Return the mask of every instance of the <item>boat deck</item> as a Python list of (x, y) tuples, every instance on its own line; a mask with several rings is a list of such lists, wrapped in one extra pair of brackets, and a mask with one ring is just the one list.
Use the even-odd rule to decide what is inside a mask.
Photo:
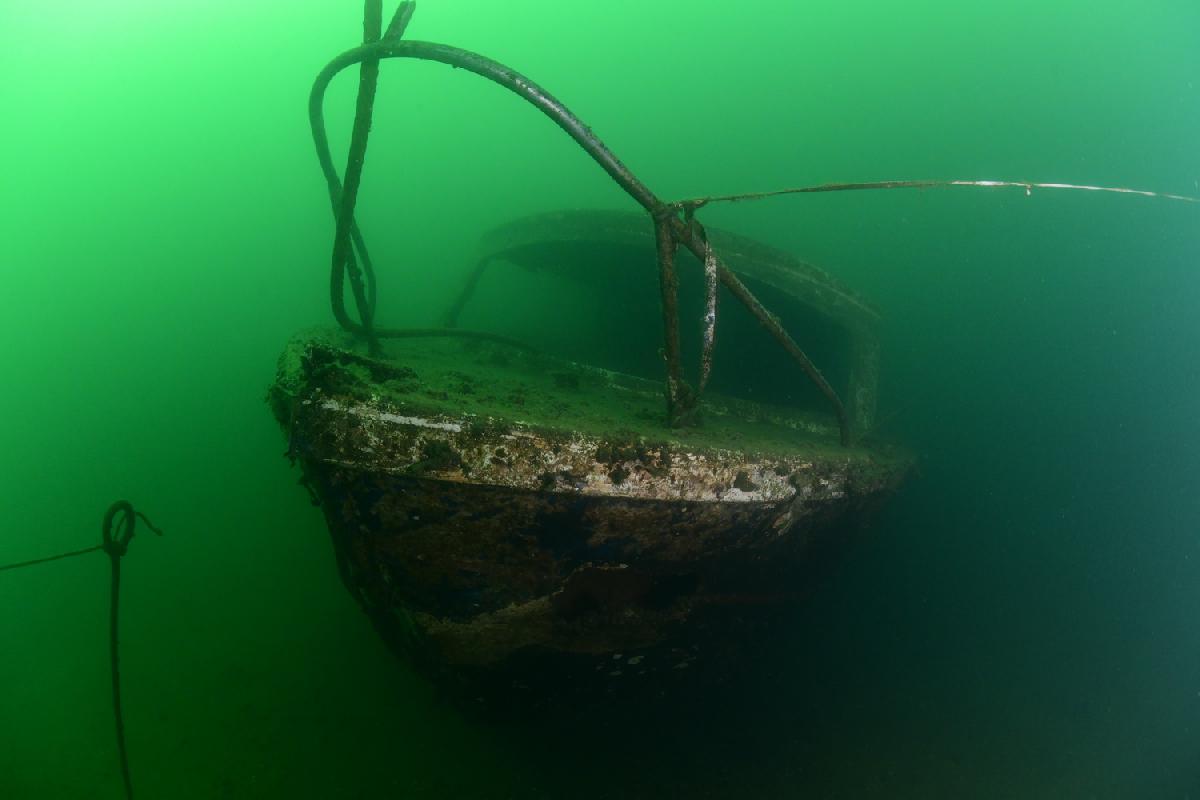
[(500, 421), (539, 431), (572, 431), (591, 436), (650, 440), (693, 451), (733, 450), (765, 456), (795, 456), (798, 452), (842, 458), (861, 449), (840, 447), (836, 419), (832, 414), (768, 405), (707, 393), (701, 403), (702, 426), (671, 429), (666, 423), (662, 383), (557, 358), (497, 341), (430, 337), (384, 340), (382, 358), (367, 359), (363, 346), (338, 333), (324, 331), (299, 337), (290, 344), (281, 364), (281, 376), (298, 374), (306, 346), (317, 343), (338, 351), (339, 389), (366, 392), (359, 400), (389, 407), (405, 415), (431, 419), (447, 417)]

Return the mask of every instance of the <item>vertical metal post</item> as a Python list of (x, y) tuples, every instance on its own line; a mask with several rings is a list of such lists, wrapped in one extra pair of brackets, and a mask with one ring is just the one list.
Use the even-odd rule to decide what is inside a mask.
[(664, 333), (664, 354), (667, 370), (667, 390), (668, 422), (673, 428), (689, 421), (694, 410), (690, 388), (684, 382), (682, 377), (678, 303), (678, 279), (675, 267), (676, 242), (671, 229), (671, 213), (664, 209), (654, 215), (657, 257), (659, 272)]

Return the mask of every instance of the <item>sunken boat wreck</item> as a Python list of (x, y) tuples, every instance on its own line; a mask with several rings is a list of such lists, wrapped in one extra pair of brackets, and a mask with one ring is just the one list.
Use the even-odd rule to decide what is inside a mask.
[[(858, 441), (843, 446), (838, 415), (827, 409), (773, 404), (710, 391), (697, 401), (690, 424), (670, 424), (663, 382), (616, 372), (490, 337), (424, 335), (381, 339), (376, 352), (360, 337), (336, 328), (301, 333), (285, 349), (270, 396), (276, 418), (328, 523), (342, 579), (389, 644), (458, 697), (501, 705), (660, 691), (667, 685), (724, 677), (777, 610), (805, 596), (823, 567), (899, 482), (911, 463), (903, 451)], [(843, 326), (856, 412), (849, 416), (852, 439), (868, 430), (873, 412), (878, 350), (871, 313), (841, 287), (788, 255), (712, 229), (710, 235), (748, 285), (788, 300), (777, 307)], [(484, 260), (498, 271), (559, 257), (565, 271), (596, 249), (615, 259), (614, 268), (653, 274), (654, 261), (637, 240), (654, 238), (638, 214), (575, 212), (520, 221), (486, 235)]]
[[(912, 464), (907, 453), (872, 439), (879, 375), (878, 315), (858, 296), (815, 267), (751, 239), (700, 225), (695, 208), (662, 203), (559, 103), (526, 78), (479, 55), (401, 38), (413, 6), (405, 3), (386, 31), (331, 62), (314, 87), (314, 135), (337, 220), (331, 297), (338, 326), (302, 332), (286, 345), (267, 398), (307, 488), (325, 515), (342, 580), (391, 647), (453, 696), (492, 708), (546, 706), (645, 693), (726, 675), (774, 612), (803, 597), (820, 575), (821, 566), (899, 484)], [(482, 235), (478, 258), (439, 329), (385, 329), (375, 325), (375, 274), (353, 216), (379, 58), (422, 57), (463, 67), (515, 91), (552, 118), (649, 212), (567, 211), (518, 220)], [(495, 273), (548, 270), (623, 292), (649, 282), (648, 323), (661, 332), (645, 345), (659, 376), (641, 375), (459, 326)], [(353, 64), (363, 64), (355, 131), (343, 184), (332, 168), (319, 111), (324, 87), (335, 73)], [(762, 351), (797, 385), (797, 394), (751, 396), (741, 380), (721, 382), (721, 358)], [(700, 351), (698, 376), (688, 381), (683, 351)], [(804, 350), (788, 330), (819, 341), (818, 350)], [(348, 276), (357, 314), (352, 320), (343, 297)], [(695, 309), (695, 325), (680, 326), (680, 308)]]

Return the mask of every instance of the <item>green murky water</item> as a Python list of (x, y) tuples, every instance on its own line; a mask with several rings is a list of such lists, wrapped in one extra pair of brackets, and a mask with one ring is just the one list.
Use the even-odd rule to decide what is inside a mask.
[[(356, 3), (3, 2), (0, 7), (3, 270), (0, 417), (0, 563), (91, 545), (108, 502), (126, 496), (167, 531), (163, 539), (139, 535), (124, 566), (122, 654), (130, 758), (141, 798), (368, 797), (1193, 797), (1200, 793), (1200, 419), (1197, 415), (1200, 213), (1195, 205), (1079, 192), (956, 190), (804, 196), (702, 210), (705, 221), (753, 235), (817, 263), (873, 300), (886, 317), (882, 407), (891, 434), (922, 455), (921, 474), (903, 490), (744, 685), (626, 724), (606, 718), (548, 728), (491, 726), (463, 719), (381, 645), (338, 580), (323, 523), (296, 482), (263, 399), (279, 349), (296, 329), (329, 321), (326, 275), (332, 227), (303, 112), (311, 77), (361, 34)], [(562, 98), (663, 198), (835, 181), (893, 178), (1012, 178), (1200, 192), (1200, 10), (1186, 2), (931, 3), (492, 3), (424, 2), (408, 35), (478, 50), (522, 70)], [(475, 233), (518, 215), (563, 207), (631, 208), (631, 202), (550, 123), (492, 85), (436, 64), (385, 63), (359, 215), (380, 267), (382, 322), (435, 325), (466, 274)], [(120, 797), (106, 670), (107, 563), (98, 554), (0, 575), (0, 797)], [(621, 311), (588, 288), (522, 275), (483, 286), (467, 325), (547, 339), (585, 359), (658, 348), (653, 334), (597, 343), (588, 331)], [(345, 75), (332, 88), (327, 111), (336, 153), (345, 150), (355, 82)], [(716, 369), (734, 383), (744, 362), (726, 358)]]

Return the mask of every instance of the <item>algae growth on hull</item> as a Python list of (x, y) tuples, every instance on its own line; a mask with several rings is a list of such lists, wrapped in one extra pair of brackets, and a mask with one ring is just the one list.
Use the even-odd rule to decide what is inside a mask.
[[(698, 675), (728, 666), (746, 643), (747, 605), (763, 612), (786, 605), (811, 589), (807, 575), (818, 553), (840, 543), (900, 481), (909, 467), (909, 456), (893, 449), (839, 446), (836, 430), (821, 415), (709, 395), (700, 428), (667, 428), (660, 384), (490, 341), (428, 338), (388, 341), (374, 358), (346, 335), (324, 331), (299, 336), (287, 347), (269, 399), (314, 499), (324, 509), (343, 580), (389, 644), (442, 684), (505, 708), (516, 701), (553, 704), (568, 696), (579, 702), (679, 683), (675, 664), (693, 665)], [(636, 653), (644, 680), (613, 684), (602, 667), (630, 651)]]
[[(470, 339), (430, 337), (385, 341), (383, 359), (367, 358), (364, 346), (341, 332), (316, 331), (294, 338), (281, 357), (278, 380), (272, 391), (278, 418), (287, 421), (304, 373), (309, 381), (336, 374), (337, 382), (320, 388), (330, 395), (347, 395), (346, 403), (367, 402), (398, 414), (439, 419), (471, 420), (473, 425), (501, 425), (551, 433), (580, 435), (609, 442), (610, 449), (596, 460), (615, 464), (621, 451), (630, 447), (680, 449), (698, 453), (739, 452), (764, 460), (812, 460), (856, 464), (889, 463), (888, 448), (842, 447), (838, 442), (837, 420), (830, 414), (777, 406), (709, 393), (702, 402), (702, 425), (670, 428), (665, 422), (663, 384), (497, 342)], [(333, 371), (303, 362), (315, 354), (336, 366)]]

